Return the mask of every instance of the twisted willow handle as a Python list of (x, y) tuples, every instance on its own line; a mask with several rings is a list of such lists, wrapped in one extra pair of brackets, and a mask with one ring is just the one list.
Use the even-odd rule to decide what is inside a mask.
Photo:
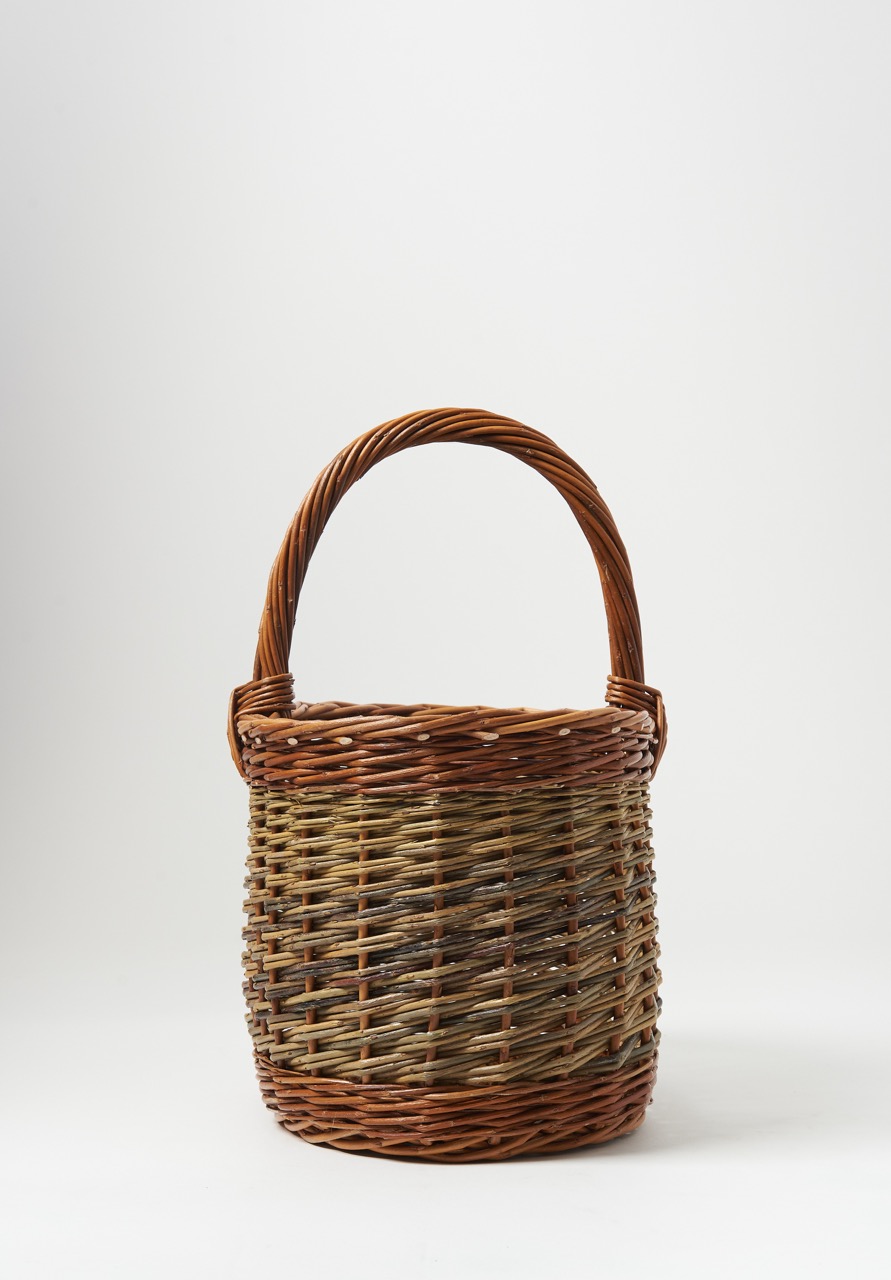
[(664, 715), (659, 694), (645, 685), (639, 614), (627, 553), (608, 509), (590, 477), (548, 437), (516, 421), (482, 410), (446, 408), (408, 415), (389, 421), (362, 435), (340, 453), (316, 479), (296, 513), (271, 570), (255, 659), (253, 681), (270, 681), (287, 674), (298, 599), (313, 552), (334, 509), (350, 487), (381, 460), (412, 447), (433, 442), (456, 442), (489, 446), (513, 455), (548, 479), (564, 497), (590, 545), (599, 571), (607, 620), (612, 669), (606, 696), (610, 704), (649, 710), (656, 720), (658, 737), (657, 760), (664, 745)]

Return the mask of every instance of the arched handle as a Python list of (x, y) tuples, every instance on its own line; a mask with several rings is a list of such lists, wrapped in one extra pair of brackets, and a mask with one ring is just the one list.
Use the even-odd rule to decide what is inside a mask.
[[(665, 723), (659, 694), (645, 685), (639, 614), (627, 553), (609, 511), (590, 477), (548, 437), (514, 420), (482, 410), (445, 408), (407, 415), (385, 423), (364, 434), (342, 451), (316, 479), (297, 511), (272, 567), (259, 632), (252, 685), (243, 687), (253, 705), (273, 705), (284, 687), (279, 678), (287, 675), (298, 600), (310, 560), (330, 516), (348, 489), (378, 462), (408, 448), (435, 442), (456, 442), (489, 446), (511, 454), (540, 473), (563, 495), (591, 547), (600, 575), (607, 621), (612, 670), (606, 698), (611, 704), (650, 710), (659, 727)], [(664, 733), (657, 746), (657, 761), (664, 744)]]

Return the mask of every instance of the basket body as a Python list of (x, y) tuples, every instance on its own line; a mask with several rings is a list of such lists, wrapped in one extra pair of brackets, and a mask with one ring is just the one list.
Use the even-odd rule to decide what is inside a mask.
[(448, 1161), (489, 1159), (582, 1146), (628, 1133), (642, 1122), (655, 1077), (659, 980), (649, 801), (649, 782), (665, 736), (660, 695), (640, 682), (613, 677), (606, 706), (588, 711), (298, 703), (288, 672), (257, 676), (233, 695), (230, 732), (241, 769), (251, 788), (244, 966), (248, 1019), (263, 1097), (281, 1122), (305, 1139), (354, 1150)]

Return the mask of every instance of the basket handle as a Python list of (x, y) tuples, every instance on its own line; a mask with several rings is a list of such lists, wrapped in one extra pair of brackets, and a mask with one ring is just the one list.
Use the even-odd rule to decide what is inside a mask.
[[(380, 461), (410, 447), (437, 442), (456, 442), (489, 446), (513, 455), (550, 481), (564, 497), (590, 545), (599, 571), (607, 620), (612, 669), (606, 699), (612, 705), (648, 710), (656, 722), (657, 764), (666, 740), (664, 710), (659, 692), (645, 685), (639, 614), (627, 553), (608, 509), (590, 477), (547, 436), (516, 421), (482, 410), (446, 408), (407, 415), (387, 422), (362, 435), (337, 455), (315, 480), (296, 513), (272, 567), (259, 631), (252, 686), (257, 693), (246, 701), (269, 706), (281, 692), (281, 678), (286, 676), (299, 596), (313, 552), (334, 509), (350, 487)], [(236, 763), (241, 767), (239, 742), (230, 718), (230, 738)], [(263, 697), (257, 682), (266, 682), (267, 694)]]

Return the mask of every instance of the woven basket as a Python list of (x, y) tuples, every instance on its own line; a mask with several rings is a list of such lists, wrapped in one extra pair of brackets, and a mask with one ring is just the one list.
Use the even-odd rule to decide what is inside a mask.
[[(443, 409), (392, 420), (354, 441), (315, 481), (292, 522), (272, 569), (252, 679), (232, 694), (228, 730), (234, 759), (251, 790), (244, 966), (248, 1019), (263, 1098), (285, 1126), (309, 1141), (351, 1150), (445, 1161), (467, 1161), (569, 1149), (627, 1134), (642, 1122), (655, 1079), (660, 1001), (648, 785), (667, 740), (662, 697), (644, 681), (638, 612), (627, 555), (608, 510), (589, 477), (547, 437), (514, 421), (483, 411)], [(584, 710), (297, 702), (287, 665), (297, 602), (312, 553), (337, 502), (375, 463), (410, 446), (451, 441), (493, 446), (534, 467), (563, 494), (590, 545), (600, 572), (613, 662), (604, 707)]]

